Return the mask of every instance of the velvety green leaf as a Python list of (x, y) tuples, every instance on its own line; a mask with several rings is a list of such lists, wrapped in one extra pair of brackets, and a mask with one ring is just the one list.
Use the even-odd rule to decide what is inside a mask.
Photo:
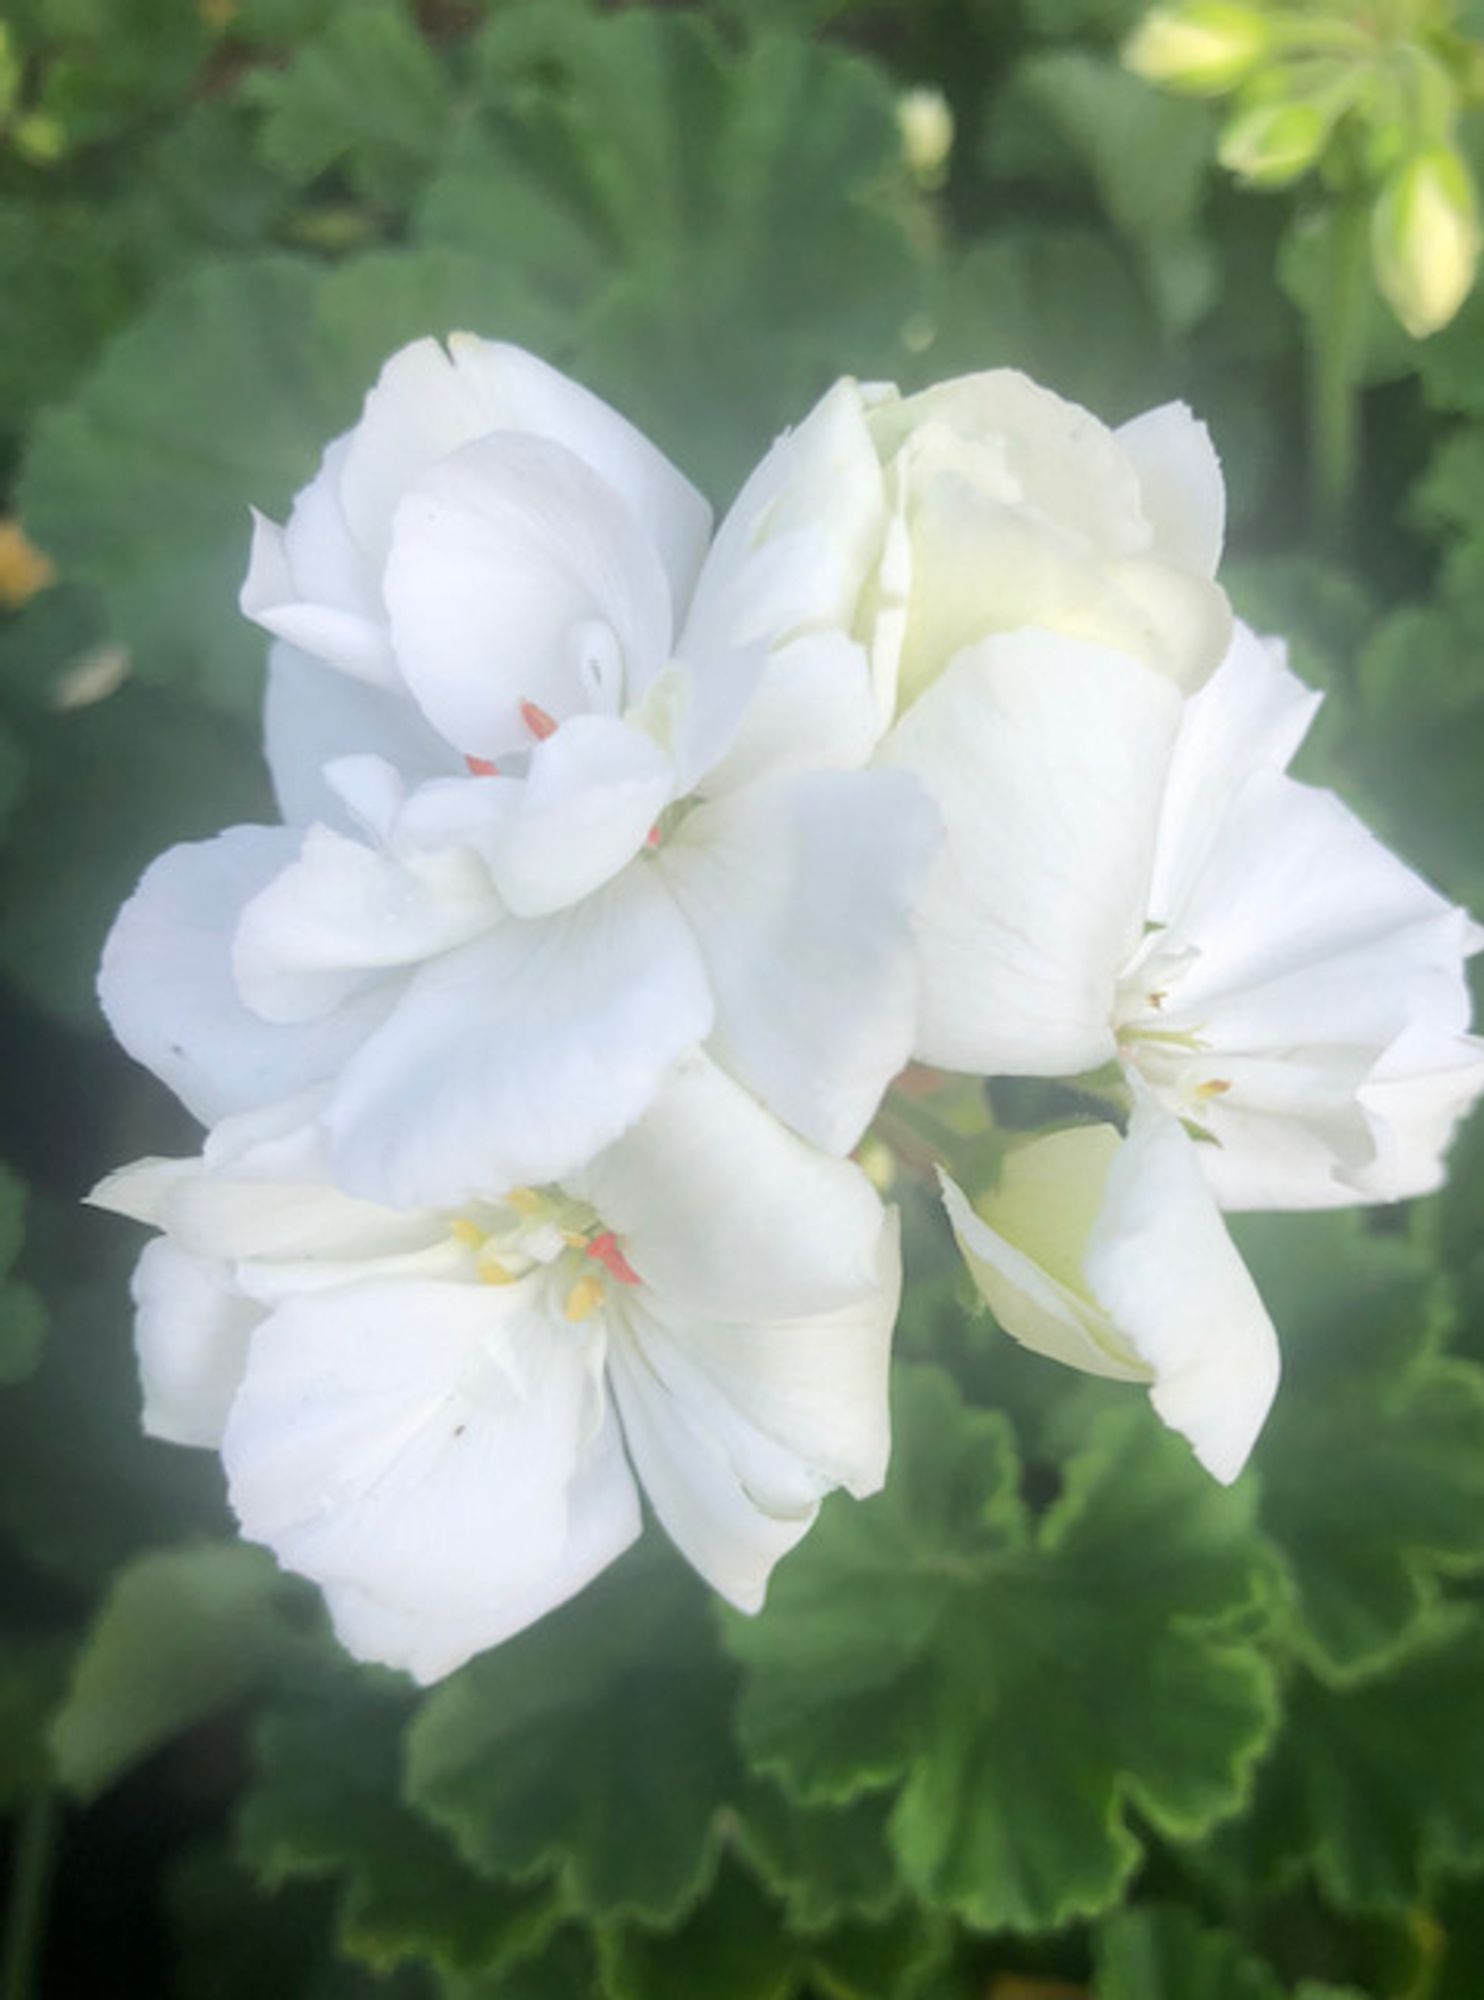
[(931, 244), (905, 179), (889, 81), (862, 58), (790, 37), (765, 35), (731, 52), (698, 19), (637, 10), (599, 21), (573, 9), (529, 5), (500, 14), (486, 32), (479, 55), (496, 101), (431, 188), (420, 219), (422, 237), (523, 275), (528, 289), (572, 317), (578, 370), (665, 443), (687, 468), (721, 494), (755, 461), (763, 444), (842, 372), (892, 374), (906, 356), (900, 336), (921, 302), (922, 272)]
[[(1156, 1905), (1126, 1910), (1101, 1925), (1096, 1937), (1093, 2000), (1286, 2000), (1287, 1989), (1267, 1966), (1254, 1959), (1235, 1936), (1207, 1928), (1189, 1908)], [(1306, 1982), (1297, 1987), (1294, 2000), (1364, 2000), (1363, 1994)]]
[(797, 1991), (804, 1968), (799, 1951), (780, 1924), (779, 1912), (757, 1885), (737, 1864), (727, 1863), (706, 1899), (673, 1931), (658, 1933), (631, 1928), (603, 1933), (599, 1948), (604, 1987), (608, 2000), (710, 2000), (784, 2000)]
[(1278, 1746), (1260, 1772), (1252, 1805), (1240, 1823), (1218, 1837), (1217, 1853), (1242, 1874), (1277, 1881), (1311, 1869), (1325, 1895), (1342, 1908), (1403, 1911), (1442, 1877), (1484, 1864), (1484, 1765), (1472, 1749), (1484, 1736), (1484, 1627), (1470, 1614), (1454, 1610), (1438, 1615), (1427, 1635), (1386, 1672), (1352, 1686), (1335, 1688), (1298, 1673), (1287, 1688), (1287, 1719)]
[(1410, 1640), (1435, 1604), (1439, 1570), (1484, 1565), (1484, 1370), (1439, 1354), (1445, 1303), (1424, 1258), (1406, 1239), (1378, 1234), (1353, 1214), (1243, 1220), (1238, 1237), (1280, 1333), (1286, 1378), (1256, 1452), (1262, 1524), (1284, 1553), (1295, 1587), (1298, 1641), (1314, 1662), (1331, 1676), (1370, 1671)]
[(160, 1745), (243, 1696), (303, 1643), (283, 1604), (283, 1583), (269, 1556), (242, 1544), (222, 1544), (154, 1552), (141, 1556), (117, 1577), (77, 1658), (68, 1692), (51, 1725), (51, 1744), (59, 1777), (68, 1790), (82, 1799), (93, 1798)]
[(162, 293), (150, 310), (113, 343), (75, 401), (41, 420), (25, 475), (19, 503), (34, 535), (68, 576), (100, 590), (113, 634), (133, 649), (137, 670), (151, 679), (185, 679), (241, 712), (256, 706), (264, 639), (234, 608), (247, 561), (250, 504), (280, 511), (313, 468), (322, 445), (348, 419), (365, 384), (338, 381), (313, 318), (323, 273), (284, 256), (206, 267)]
[(437, 160), (450, 130), (451, 99), (442, 66), (401, 0), (370, 0), (370, 4), (341, 8), (320, 32), (301, 42), (287, 68), (254, 72), (245, 86), (247, 97), (265, 110), (260, 142), (264, 160), (294, 182), (309, 182), (334, 166), (344, 166), (356, 187), (375, 199), (403, 209)]
[(0, 1814), (6, 1814), (41, 1791), (51, 1778), (51, 1760), (46, 1734), (49, 1718), (63, 1691), (70, 1648), (57, 1636), (27, 1637), (11, 1634), (0, 1648)]
[(337, 1884), (341, 1946), (354, 1956), (383, 1969), (408, 1958), (427, 1960), (450, 1972), (492, 1972), (537, 1946), (560, 1914), (549, 1890), (516, 1889), (473, 1874), (446, 1836), (407, 1807), (399, 1793), (404, 1732), (415, 1704), (399, 1679), (347, 1670), (291, 1695), (262, 1718), (255, 1731), (255, 1776), (240, 1819), (241, 1851), (269, 1887), (297, 1877), (324, 1878)]
[(886, 1494), (864, 1504), (831, 1503), (814, 1535), (775, 1579), (767, 1616), (749, 1624), (728, 1620), (729, 1643), (747, 1670), (739, 1721), (750, 1757), (804, 1800), (844, 1800), (900, 1782), (888, 1829), (903, 1874), (919, 1894), (980, 1926), (1046, 1927), (1109, 1902), (1140, 1858), (1128, 1808), (1172, 1835), (1188, 1839), (1233, 1810), (1276, 1717), (1270, 1673), (1257, 1649), (1222, 1627), (1255, 1598), (1260, 1568), (1246, 1494), (1216, 1488), (1134, 1402), (1106, 1413), (1067, 1472), (1061, 1496), (1038, 1525), (1026, 1516), (1009, 1429), (998, 1415), (963, 1408), (945, 1377), (914, 1369), (898, 1377), (894, 1469)]
[(506, 1877), (554, 1876), (567, 1900), (584, 1911), (670, 1920), (712, 1873), (716, 1843), (713, 1820), (734, 1779), (728, 1731), (729, 1675), (717, 1657), (701, 1588), (674, 1558), (642, 1547), (558, 1613), (471, 1663), (428, 1697), (408, 1734), (407, 1795), (413, 1806), (447, 1830), (473, 1867)]
[(757, 1781), (747, 1787), (737, 1807), (737, 1838), (754, 1872), (783, 1905), (792, 1928), (808, 1933), (827, 1930), (847, 1917), (880, 1917), (899, 1899), (900, 1887), (886, 1837), (887, 1802), (871, 1795), (843, 1808), (801, 1806), (771, 1782)]

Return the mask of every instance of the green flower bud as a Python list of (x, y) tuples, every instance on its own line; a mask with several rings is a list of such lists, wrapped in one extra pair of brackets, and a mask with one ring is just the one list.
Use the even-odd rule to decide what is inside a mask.
[(1332, 127), (1332, 118), (1321, 104), (1313, 100), (1281, 101), (1258, 103), (1238, 112), (1228, 123), (1221, 136), (1217, 154), (1223, 166), (1240, 179), (1260, 188), (1275, 188), (1290, 183), (1308, 170), (1323, 151)]
[(1155, 8), (1148, 14), (1124, 46), (1123, 59), (1126, 67), (1150, 82), (1197, 95), (1220, 95), (1234, 88), (1246, 78), (1270, 48), (1270, 24), (1253, 8), (1220, 0), (1188, 0), (1186, 5)]
[(1385, 184), (1372, 217), (1372, 260), (1378, 284), (1399, 321), (1414, 338), (1422, 339), (1449, 323), (1472, 288), (1480, 249), (1479, 217), (1473, 183), (1463, 159), (1452, 147), (1434, 146), (1416, 154)]

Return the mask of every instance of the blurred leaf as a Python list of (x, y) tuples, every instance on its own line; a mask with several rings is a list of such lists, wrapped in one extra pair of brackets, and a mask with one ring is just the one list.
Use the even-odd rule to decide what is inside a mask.
[(244, 86), (245, 97), (265, 111), (260, 142), (265, 161), (295, 183), (309, 183), (333, 166), (344, 166), (355, 188), (377, 201), (404, 209), (442, 153), (450, 127), (449, 91), (441, 65), (400, 0), (369, 0), (369, 4), (341, 8), (320, 31), (301, 42), (286, 69), (254, 71)]
[(268, 1555), (241, 1544), (221, 1544), (154, 1552), (140, 1556), (116, 1578), (78, 1655), (68, 1692), (51, 1725), (51, 1743), (61, 1783), (78, 1798), (92, 1799), (160, 1746), (248, 1692), (303, 1643), (282, 1606), (283, 1581)]
[(26, 1192), (21, 1180), (0, 1160), (0, 1389), (21, 1381), (33, 1373), (41, 1358), (46, 1322), (42, 1301), (31, 1286), (10, 1275), (23, 1244)]
[(784, 2000), (797, 1991), (804, 1968), (798, 1951), (779, 1922), (779, 1914), (755, 1882), (734, 1863), (726, 1863), (706, 1899), (675, 1930), (659, 1933), (630, 1929), (603, 1933), (600, 1948), (604, 1992), (610, 2000), (767, 2000)]
[(677, 1560), (640, 1548), (566, 1607), (462, 1669), (430, 1694), (408, 1732), (406, 1793), (413, 1807), (446, 1829), (473, 1867), (512, 1879), (554, 1875), (566, 1900), (583, 1911), (667, 1921), (684, 1909), (713, 1871), (716, 1843), (713, 1821), (734, 1775), (727, 1722), (730, 1677), (717, 1657), (700, 1589)]
[(149, 114), (174, 107), (184, 95), (210, 44), (203, 10), (176, 0), (56, 0), (46, 10), (47, 37), (55, 39), (47, 54), (38, 108), (59, 121), (70, 146), (106, 139)]
[(10, 1636), (0, 1648), (0, 1816), (39, 1792), (51, 1778), (51, 1760), (47, 1740), (47, 1725), (65, 1684), (69, 1647), (60, 1639)]
[(900, 336), (920, 304), (929, 242), (917, 200), (907, 188), (890, 81), (859, 56), (768, 34), (730, 54), (700, 20), (639, 10), (600, 20), (563, 7), (525, 7), (498, 16), (478, 51), (496, 101), (432, 186), (420, 220), (423, 238), (523, 274), (528, 290), (572, 319), (575, 367), (723, 495), (784, 423), (795, 421), (837, 373), (892, 373), (904, 355)]
[[(1095, 1942), (1096, 1972), (1092, 2000), (1285, 2000), (1286, 1989), (1269, 1969), (1250, 1956), (1234, 1936), (1206, 1928), (1191, 1910), (1175, 1906), (1146, 1906), (1120, 1913), (1100, 1927)], [(1304, 1982), (1296, 1989), (1294, 2000), (1366, 2000), (1354, 1991)]]
[(901, 1781), (888, 1829), (904, 1875), (920, 1895), (980, 1927), (1042, 1928), (1107, 1905), (1137, 1863), (1142, 1848), (1126, 1817), (1129, 1806), (1170, 1835), (1189, 1839), (1232, 1810), (1276, 1717), (1270, 1673), (1256, 1648), (1220, 1628), (1254, 1600), (1260, 1570), (1245, 1496), (1211, 1485), (1182, 1446), (1131, 1403), (1107, 1413), (1069, 1468), (1062, 1495), (1037, 1528), (1025, 1516), (1009, 1429), (998, 1415), (963, 1408), (945, 1377), (915, 1369), (898, 1375), (894, 1476), (886, 1494), (860, 1505), (832, 1503), (809, 1541), (775, 1579), (767, 1616), (750, 1625), (728, 1619), (729, 1642), (747, 1671), (739, 1722), (749, 1756), (804, 1800), (840, 1801)]
[(427, 1959), (448, 1972), (493, 1972), (538, 1945), (560, 1915), (549, 1889), (514, 1889), (472, 1873), (445, 1835), (409, 1809), (399, 1794), (403, 1736), (413, 1705), (409, 1690), (390, 1676), (346, 1670), (291, 1695), (262, 1718), (255, 1732), (255, 1776), (240, 1819), (241, 1852), (270, 1888), (298, 1877), (327, 1878), (338, 1886), (338, 1934), (346, 1952), (383, 1970), (407, 1958)]
[(748, 1787), (737, 1809), (737, 1838), (753, 1870), (783, 1904), (792, 1927), (804, 1933), (823, 1931), (847, 1917), (880, 1917), (900, 1898), (900, 1886), (885, 1835), (888, 1804), (877, 1797), (867, 1797), (842, 1808), (800, 1806), (772, 1783), (756, 1781)]
[(1327, 1897), (1344, 1909), (1406, 1911), (1442, 1877), (1484, 1865), (1484, 1764), (1470, 1749), (1484, 1738), (1484, 1627), (1471, 1615), (1454, 1610), (1435, 1618), (1425, 1638), (1386, 1672), (1350, 1687), (1332, 1688), (1301, 1672), (1287, 1687), (1287, 1716), (1276, 1750), (1260, 1771), (1252, 1804), (1240, 1823), (1217, 1836), (1216, 1852), (1245, 1878), (1278, 1883), (1310, 1869)]
[(1484, 1371), (1438, 1352), (1446, 1316), (1439, 1286), (1418, 1249), (1403, 1239), (1370, 1233), (1359, 1217), (1343, 1214), (1241, 1220), (1238, 1236), (1279, 1332), (1284, 1358), (1284, 1384), (1256, 1450), (1262, 1524), (1284, 1553), (1295, 1587), (1299, 1645), (1330, 1676), (1369, 1672), (1410, 1643), (1436, 1604), (1438, 1572), (1484, 1566)]

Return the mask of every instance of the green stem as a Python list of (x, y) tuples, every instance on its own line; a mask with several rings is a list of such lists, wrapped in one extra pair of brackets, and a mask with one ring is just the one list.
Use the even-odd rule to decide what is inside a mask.
[(1336, 207), (1327, 248), (1327, 277), (1317, 309), (1309, 318), (1310, 394), (1315, 499), (1321, 525), (1332, 541), (1342, 537), (1356, 482), (1359, 456), (1359, 384), (1369, 292), (1369, 204), (1362, 194), (1346, 194)]
[(3, 1964), (0, 1968), (0, 1992), (6, 2000), (30, 2000), (36, 1990), (53, 1861), (61, 1823), (60, 1805), (53, 1790), (39, 1792), (23, 1813), (17, 1833), (13, 1875), (7, 1910)]

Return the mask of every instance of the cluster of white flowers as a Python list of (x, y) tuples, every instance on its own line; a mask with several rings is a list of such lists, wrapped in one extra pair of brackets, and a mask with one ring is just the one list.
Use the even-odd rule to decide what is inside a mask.
[(1272, 647), (1236, 627), (1215, 576), (1224, 527), (1220, 470), (1203, 427), (1174, 405), (1113, 431), (1012, 372), (990, 372), (908, 397), (843, 381), (761, 462), (713, 537), (707, 504), (649, 441), (599, 400), (522, 351), (460, 335), (399, 352), (282, 527), (259, 520), (242, 608), (272, 634), (265, 744), (284, 821), (171, 850), (150, 868), (108, 939), (100, 995), (117, 1037), (211, 1129), (198, 1159), (142, 1161), (105, 1181), (95, 1199), (158, 1228), (135, 1277), (147, 1429), (221, 1451), (242, 1531), (320, 1585), (347, 1646), (431, 1680), (570, 1597), (639, 1532), (638, 1482), (671, 1538), (715, 1589), (750, 1610), (831, 1489), (877, 1489), (889, 1456), (888, 1355), (901, 1286), (895, 1220), (851, 1155), (909, 1063), (915, 1091), (996, 1076), (1086, 1077), (1109, 1118), (1015, 1139), (988, 1188), (944, 1185), (951, 1221), (975, 1278), (1012, 1335), (1075, 1366), (1138, 1381), (1219, 1478), (1243, 1463), (1277, 1384), (1277, 1343), (1220, 1210), (1390, 1200), (1435, 1186), (1450, 1129), (1484, 1084), (1484, 1045), (1468, 1036), (1464, 958), (1480, 934), (1325, 794), (1286, 774), (1316, 704)]

